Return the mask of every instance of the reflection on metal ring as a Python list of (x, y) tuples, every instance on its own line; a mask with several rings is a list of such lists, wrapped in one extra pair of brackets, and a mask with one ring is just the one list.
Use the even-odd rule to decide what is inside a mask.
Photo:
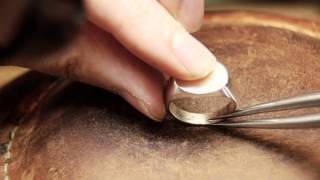
[[(191, 124), (201, 125), (205, 125), (215, 123), (221, 120), (215, 118), (221, 115), (229, 113), (235, 111), (236, 107), (236, 102), (234, 97), (231, 92), (227, 86), (227, 80), (219, 90), (215, 89), (213, 92), (202, 94), (193, 93), (189, 91), (187, 92), (184, 88), (179, 85), (175, 79), (171, 78), (167, 84), (166, 95), (166, 99), (167, 107), (170, 112), (174, 117), (183, 122)], [(225, 66), (220, 66), (223, 68)]]

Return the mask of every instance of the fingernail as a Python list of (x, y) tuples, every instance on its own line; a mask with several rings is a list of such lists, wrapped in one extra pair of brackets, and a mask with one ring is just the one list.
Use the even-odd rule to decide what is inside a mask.
[(198, 79), (204, 77), (213, 71), (216, 61), (216, 59), (214, 55), (202, 44), (192, 36), (189, 33), (185, 32), (186, 33), (177, 34), (173, 39), (173, 50), (176, 56), (180, 61), (181, 63), (189, 73), (189, 77), (185, 77), (184, 80), (189, 80)]
[(189, 32), (194, 32), (199, 29), (202, 23), (202, 21), (204, 13), (204, 1), (202, 0), (182, 0), (180, 5), (178, 18), (180, 21), (185, 27)]
[(158, 113), (153, 111), (150, 106), (141, 99), (140, 99), (134, 95), (126, 91), (122, 91), (117, 93), (122, 96), (122, 97), (139, 111), (146, 115), (147, 116), (151, 119), (155, 121), (160, 122), (163, 120), (164, 116), (164, 114)]

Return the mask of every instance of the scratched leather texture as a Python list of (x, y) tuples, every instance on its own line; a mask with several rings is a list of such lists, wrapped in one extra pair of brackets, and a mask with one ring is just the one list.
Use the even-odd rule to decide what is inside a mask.
[[(23, 179), (77, 180), (90, 179), (259, 179), (320, 179), (320, 130), (316, 129), (290, 130), (264, 129), (230, 129), (192, 126), (180, 123), (169, 118), (162, 123), (152, 122), (131, 107), (122, 99), (101, 89), (78, 83), (60, 80), (33, 72), (23, 76), (0, 89), (1, 122), (0, 126), (1, 154), (0, 176), (14, 180)], [(231, 78), (231, 88), (237, 98), (240, 107), (288, 96), (314, 91), (320, 89), (320, 54), (319, 23), (270, 15), (262, 15), (252, 12), (222, 12), (207, 15), (204, 27), (194, 35), (205, 44), (229, 70)], [(286, 116), (305, 113), (320, 112), (319, 108), (297, 110), (258, 115), (253, 117), (268, 117), (272, 115)], [(264, 22), (264, 24), (232, 20), (240, 16), (246, 18), (254, 18), (256, 22)], [(266, 25), (267, 18), (277, 25)], [(286, 27), (279, 28), (279, 24), (286, 24)], [(300, 27), (299, 31), (293, 28), (294, 26)], [(300, 31), (302, 26), (306, 29)]]

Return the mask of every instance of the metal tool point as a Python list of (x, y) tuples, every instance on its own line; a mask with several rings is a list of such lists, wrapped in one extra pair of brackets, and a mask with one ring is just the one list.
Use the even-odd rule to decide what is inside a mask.
[(252, 106), (230, 113), (216, 117), (218, 119), (227, 119), (218, 123), (214, 123), (218, 121), (213, 119), (211, 125), (216, 126), (230, 127), (249, 128), (275, 128), (279, 129), (294, 128), (320, 128), (320, 113), (310, 114), (298, 116), (288, 117), (279, 117), (264, 119), (247, 120), (236, 122), (227, 121), (228, 119), (241, 116), (247, 116), (255, 114), (275, 111), (295, 109), (313, 107), (320, 107), (320, 92), (314, 92), (306, 94), (290, 97), (274, 101), (260, 104)]

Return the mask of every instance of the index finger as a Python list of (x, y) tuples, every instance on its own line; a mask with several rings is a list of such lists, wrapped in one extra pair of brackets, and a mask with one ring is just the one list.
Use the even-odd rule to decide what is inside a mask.
[(105, 30), (111, 33), (128, 49), (134, 54), (148, 64), (156, 68), (160, 71), (179, 79), (186, 80), (192, 80), (204, 77), (213, 71), (216, 60), (209, 50), (197, 40), (188, 33), (181, 24), (176, 21), (157, 1), (147, 0), (120, 0), (116, 3), (112, 0), (98, 1), (100, 0), (87, 0), (86, 5), (90, 20)]

